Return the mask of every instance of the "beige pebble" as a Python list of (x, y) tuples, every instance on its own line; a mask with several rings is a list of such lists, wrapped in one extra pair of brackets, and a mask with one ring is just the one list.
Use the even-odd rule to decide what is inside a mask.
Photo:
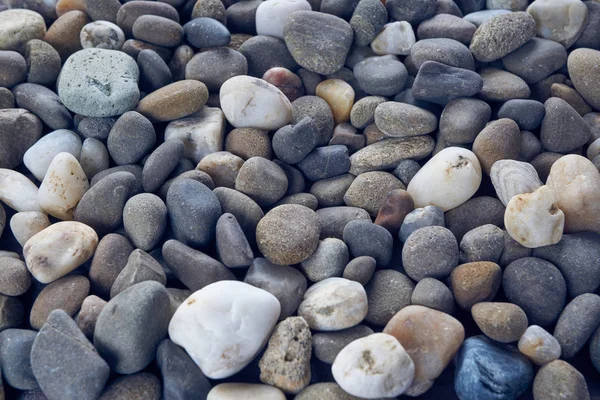
[(355, 93), (351, 86), (346, 82), (340, 79), (329, 79), (319, 83), (316, 88), (316, 95), (325, 100), (331, 109), (334, 119), (336, 125), (350, 120), (350, 114), (354, 103)]
[(21, 212), (14, 214), (10, 221), (10, 225), (13, 235), (22, 247), (33, 236), (49, 226), (50, 226), (50, 222), (48, 218), (44, 213), (32, 211), (27, 212)]

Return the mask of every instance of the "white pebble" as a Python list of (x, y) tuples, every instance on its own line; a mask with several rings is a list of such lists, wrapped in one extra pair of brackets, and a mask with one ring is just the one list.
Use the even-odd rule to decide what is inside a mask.
[(0, 200), (18, 212), (25, 211), (43, 211), (38, 202), (38, 189), (36, 185), (25, 176), (13, 170), (0, 168)]
[(49, 226), (50, 226), (50, 222), (48, 218), (44, 213), (32, 211), (22, 212), (17, 213), (11, 218), (10, 223), (11, 230), (14, 236), (21, 246), (24, 246), (27, 241), (33, 236)]
[(78, 135), (71, 131), (66, 129), (61, 129), (52, 132), (44, 136), (28, 149), (23, 158), (23, 162), (26, 166), (39, 181), (42, 181), (52, 161), (56, 155), (62, 152), (71, 153), (77, 160), (80, 156), (82, 147), (82, 143)]
[(414, 32), (410, 23), (403, 21), (398, 21), (386, 24), (380, 33), (376, 37), (371, 44), (371, 49), (378, 55), (409, 55), (412, 47), (416, 41)]
[(270, 36), (282, 39), (284, 38), (283, 33), (285, 24), (289, 16), (296, 11), (312, 11), (310, 3), (305, 0), (267, 0), (260, 4), (256, 11), (256, 30), (258, 35)]
[(120, 50), (125, 42), (125, 35), (120, 27), (108, 21), (101, 20), (89, 23), (83, 27), (80, 33), (80, 41), (83, 48), (99, 48), (113, 50)]
[(286, 398), (283, 392), (277, 388), (268, 385), (260, 384), (234, 383), (223, 383), (212, 388), (207, 397), (206, 400), (285, 400)]
[(561, 43), (565, 48), (569, 48), (578, 38), (585, 27), (587, 22), (588, 10), (585, 4), (579, 0), (537, 0), (530, 4), (526, 11), (534, 18), (536, 23), (538, 36)]

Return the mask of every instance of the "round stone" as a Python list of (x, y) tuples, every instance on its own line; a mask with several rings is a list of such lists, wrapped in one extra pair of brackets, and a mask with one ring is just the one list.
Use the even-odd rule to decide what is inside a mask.
[(219, 91), (222, 85), (229, 79), (235, 76), (244, 75), (248, 75), (248, 63), (245, 57), (237, 51), (227, 48), (218, 48), (216, 49), (209, 49), (193, 56), (185, 66), (185, 78), (201, 81), (206, 85), (209, 91), (214, 92)]
[(557, 340), (549, 333), (541, 327), (536, 325), (530, 325), (525, 331), (519, 340), (518, 345), (519, 351), (529, 358), (534, 363), (541, 366), (559, 358), (561, 354), (561, 347)]
[(142, 115), (134, 111), (129, 111), (120, 116), (110, 131), (107, 142), (107, 147), (112, 159), (119, 165), (136, 163), (154, 147), (156, 140), (156, 134), (151, 122)]
[(502, 270), (497, 264), (490, 262), (474, 262), (460, 265), (451, 271), (450, 281), (455, 300), (461, 308), (468, 310), (477, 303), (484, 301), (490, 301), (494, 299), (502, 283)]
[(420, 68), (426, 61), (434, 61), (445, 64), (449, 66), (471, 70), (475, 70), (475, 65), (473, 56), (467, 47), (463, 44), (455, 40), (446, 38), (420, 39), (412, 48), (410, 54), (411, 59), (416, 68)]
[(448, 13), (439, 13), (439, 2), (438, 5), (438, 14), (418, 25), (417, 34), (420, 40), (435, 38), (449, 38), (461, 42), (467, 46), (470, 44), (472, 37), (478, 27), (460, 16), (459, 16)]
[(459, 250), (457, 241), (452, 232), (443, 227), (437, 226), (429, 226), (417, 230), (408, 237), (405, 242), (402, 251), (402, 262), (407, 274), (414, 280), (419, 281), (426, 277), (430, 277), (439, 279), (446, 278), (458, 264), (459, 260)]
[(426, 206), (424, 207), (415, 209), (406, 215), (398, 233), (398, 238), (404, 243), (412, 233), (421, 228), (429, 226), (444, 226), (444, 213), (441, 208), (434, 206)]
[(391, 173), (380, 171), (371, 171), (359, 175), (353, 181), (344, 196), (345, 205), (363, 208), (373, 217), (376, 217), (381, 207), (384, 203), (390, 190), (404, 189), (404, 185), (395, 177)]
[(400, 21), (406, 21), (411, 24), (417, 24), (426, 19), (430, 18), (435, 14), (436, 6), (436, 2), (432, 0), (422, 1), (412, 1), (406, 2), (395, 0), (391, 0), (390, 2), (386, 2), (386, 7), (390, 16), (395, 20)]
[(212, 18), (200, 17), (201, 18), (196, 18), (185, 24), (183, 27), (185, 34), (185, 38), (189, 44), (197, 48), (204, 48), (219, 47), (228, 45), (231, 39), (231, 34), (222, 23)]
[(46, 25), (43, 17), (36, 12), (18, 8), (19, 9), (5, 10), (0, 13), (0, 50), (21, 50), (28, 41), (34, 39), (44, 39), (46, 32)]
[(152, 15), (161, 16), (179, 23), (179, 16), (177, 11), (173, 6), (174, 2), (167, 3), (161, 2), (150, 2), (146, 3), (134, 2), (125, 2), (118, 10), (116, 24), (123, 30), (127, 37), (132, 37), (132, 26), (138, 18), (143, 15)]
[(31, 276), (24, 262), (20, 260), (9, 257), (0, 257), (0, 293), (9, 296), (19, 296), (25, 293), (29, 288), (31, 284)]
[[(369, 256), (373, 257), (380, 266), (385, 267), (391, 262), (393, 249), (393, 239), (390, 233), (384, 228), (378, 225), (373, 224), (370, 220), (356, 219), (358, 220), (352, 220), (346, 223), (343, 229), (343, 237), (344, 241), (348, 246), (351, 253), (354, 257)], [(370, 241), (364, 241), (364, 237), (369, 237)]]
[(537, 32), (538, 36), (558, 42), (566, 48), (571, 47), (579, 37), (586, 25), (588, 13), (588, 9), (583, 2), (571, 0), (564, 1), (548, 0), (536, 0), (528, 6), (527, 11), (535, 20), (537, 27)]
[(442, 282), (433, 278), (423, 278), (415, 286), (411, 296), (410, 303), (413, 305), (419, 305), (443, 312), (447, 314), (452, 314), (454, 310), (454, 298), (450, 289)]
[(153, 121), (171, 121), (185, 117), (200, 111), (206, 103), (208, 99), (208, 91), (206, 86), (201, 82), (193, 80), (182, 80), (163, 87), (153, 92), (145, 97), (138, 103), (136, 111)]
[(373, 40), (370, 45), (375, 54), (380, 55), (406, 55), (410, 54), (412, 48), (416, 41), (415, 34), (411, 25), (405, 21), (397, 21), (386, 24)]
[(411, 297), (415, 286), (409, 278), (396, 270), (388, 269), (382, 269), (375, 272), (369, 282), (365, 287), (367, 295), (369, 309), (365, 320), (369, 323), (378, 326), (385, 326), (399, 310), (411, 304)]
[(123, 211), (123, 224), (128, 236), (136, 247), (146, 251), (153, 249), (159, 242), (166, 229), (167, 223), (167, 208), (164, 202), (158, 196), (148, 193), (143, 193), (130, 198), (125, 205)]
[(116, 25), (107, 21), (95, 21), (88, 24), (83, 27), (80, 34), (81, 46), (84, 48), (100, 48), (112, 50), (120, 50), (125, 42), (125, 36), (122, 30)]
[(301, 269), (312, 282), (317, 282), (332, 277), (340, 277), (349, 259), (349, 252), (345, 243), (339, 239), (333, 238), (326, 238), (320, 242), (317, 248), (311, 256), (300, 264)]
[(481, 100), (472, 98), (459, 98), (451, 101), (446, 105), (440, 117), (439, 124), (439, 131), (442, 137), (447, 141), (451, 143), (461, 144), (472, 143), (480, 132), (484, 129), (491, 116), (491, 107), (485, 102)]
[(36, 115), (24, 109), (10, 109), (0, 109), (0, 167), (12, 169), (16, 167), (21, 163), (26, 152), (40, 139), (42, 131), (42, 123)]
[(460, 262), (464, 263), (480, 261), (488, 261), (497, 263), (504, 248), (504, 232), (497, 226), (490, 224), (486, 224), (471, 230), (464, 235), (460, 243)]
[(567, 52), (561, 44), (551, 40), (534, 37), (528, 42), (516, 50), (502, 58), (502, 65), (509, 71), (517, 75), (530, 84), (538, 82), (546, 78), (566, 64), (567, 60)]
[(559, 360), (555, 360), (543, 366), (537, 373), (533, 383), (533, 395), (539, 399), (550, 399), (555, 398), (558, 394), (565, 399), (589, 399), (590, 395), (588, 389), (585, 378), (579, 371), (565, 361)]
[(375, 124), (385, 135), (393, 137), (404, 137), (417, 136), (429, 133), (433, 131), (437, 128), (437, 119), (435, 115), (429, 111), (409, 104), (396, 102), (385, 102), (378, 105), (375, 111), (374, 116)]
[(520, 339), (527, 328), (528, 322), (525, 312), (518, 306), (511, 303), (503, 303), (481, 302), (474, 305), (470, 311), (477, 325), (486, 336), (498, 342), (505, 343), (515, 342)]
[(283, 169), (273, 162), (261, 157), (253, 157), (244, 162), (240, 169), (235, 180), (235, 189), (249, 196), (261, 206), (266, 206), (274, 204), (284, 196), (288, 188), (288, 179)]
[(548, 151), (566, 153), (574, 150), (587, 143), (590, 138), (591, 132), (588, 126), (576, 110), (568, 103), (564, 100), (556, 97), (551, 97), (544, 103), (545, 111), (545, 115), (542, 122), (540, 136), (543, 147)]
[(521, 135), (518, 125), (512, 120), (506, 118), (491, 122), (480, 132), (473, 143), (473, 151), (481, 163), (482, 169), (489, 175), (493, 164), (498, 160), (509, 159), (518, 159), (521, 140)]

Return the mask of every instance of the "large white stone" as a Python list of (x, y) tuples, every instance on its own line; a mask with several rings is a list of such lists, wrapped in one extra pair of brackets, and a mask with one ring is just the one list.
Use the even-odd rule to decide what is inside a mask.
[(197, 291), (184, 301), (174, 314), (169, 326), (169, 335), (171, 340), (185, 349), (189, 355), (207, 377), (214, 379), (226, 378), (240, 371), (252, 360), (266, 343), (278, 319), (280, 312), (280, 302), (269, 292), (239, 281), (219, 281)]
[(412, 384), (415, 372), (415, 365), (405, 349), (395, 337), (384, 333), (376, 333), (371, 335), (355, 340), (342, 349), (336, 358), (332, 366), (332, 372), (335, 380), (343, 390), (352, 395), (367, 399), (382, 398), (393, 398), (400, 395)]
[(10, 225), (13, 235), (22, 247), (33, 236), (51, 225), (49, 220), (45, 213), (31, 211), (21, 212), (14, 214), (10, 221)]
[(412, 26), (407, 21), (398, 21), (386, 24), (382, 30), (371, 43), (371, 47), (374, 52), (379, 55), (409, 55), (412, 47), (416, 41), (414, 32)]
[(206, 400), (285, 400), (286, 398), (283, 392), (277, 388), (268, 385), (260, 384), (234, 383), (223, 383), (212, 388), (207, 397)]
[(276, 87), (261, 79), (249, 76), (242, 75), (230, 78), (222, 86), (220, 90), (220, 101), (221, 107), (228, 121), (236, 128), (242, 128), (246, 127), (267, 130), (276, 130), (292, 122), (292, 106), (286, 96)]
[(535, 19), (537, 28), (537, 35), (541, 37), (561, 43), (565, 48), (569, 48), (579, 37), (586, 25), (588, 14), (588, 10), (585, 4), (579, 0), (537, 0), (530, 4), (526, 11)]
[(492, 166), (490, 173), (490, 177), (498, 197), (502, 202), (506, 206), (515, 195), (527, 193), (531, 193), (543, 185), (534, 167), (529, 163), (506, 159), (496, 161)]
[(52, 132), (44, 136), (31, 147), (26, 152), (23, 157), (23, 162), (26, 166), (39, 181), (42, 181), (52, 161), (57, 154), (64, 152), (72, 154), (75, 158), (79, 159), (82, 147), (82, 142), (78, 135), (71, 131), (66, 129), (61, 129)]
[(543, 186), (531, 193), (527, 193), (514, 196), (507, 205), (504, 217), (504, 223), (507, 231), (511, 237), (522, 245), (529, 248), (535, 248), (554, 244), (559, 242), (562, 237), (565, 219), (563, 212), (559, 208), (557, 202), (557, 197), (554, 190), (547, 186)]
[(36, 185), (25, 176), (15, 171), (8, 169), (0, 169), (0, 200), (10, 207), (19, 212), (26, 211), (36, 211), (41, 212), (43, 211), (38, 202), (38, 189)]
[(298, 315), (303, 317), (308, 323), (311, 329), (323, 331), (335, 331), (349, 328), (358, 324), (367, 316), (368, 306), (367, 296), (363, 286), (357, 282), (342, 278), (333, 277), (321, 281), (313, 285), (305, 292), (303, 300), (298, 309)]
[(256, 11), (256, 30), (258, 35), (272, 36), (277, 38), (284, 39), (283, 32), (285, 24), (288, 18), (293, 12), (303, 10), (308, 11), (312, 10), (310, 3), (305, 0), (267, 0), (260, 4)]
[(46, 175), (40, 186), (38, 193), (38, 200), (41, 207), (52, 216), (62, 220), (71, 220), (76, 206), (90, 186), (86, 175), (81, 166), (75, 157), (69, 153), (62, 152), (55, 156), (47, 170)]
[(79, 158), (81, 166), (90, 181), (97, 173), (109, 168), (110, 160), (108, 151), (104, 143), (94, 138), (86, 138), (82, 145), (80, 158)]
[(56, 223), (38, 233), (29, 239), (23, 248), (23, 252), (28, 270), (40, 283), (51, 283), (72, 271), (88, 260), (94, 253), (98, 240), (96, 232), (90, 227), (82, 223), (74, 221), (65, 221)]
[(184, 153), (187, 158), (197, 163), (207, 155), (215, 152), (222, 151), (225, 131), (225, 117), (220, 108), (204, 107), (199, 111), (191, 116), (170, 122), (166, 128), (165, 133), (165, 140), (171, 140), (178, 139), (182, 141), (184, 145)]
[(407, 189), (414, 201), (416, 209), (431, 205), (438, 206), (446, 212), (462, 204), (471, 198), (479, 188), (482, 178), (480, 163), (474, 153), (466, 149), (455, 147), (449, 147), (439, 152), (426, 163), (417, 173), (410, 182)]

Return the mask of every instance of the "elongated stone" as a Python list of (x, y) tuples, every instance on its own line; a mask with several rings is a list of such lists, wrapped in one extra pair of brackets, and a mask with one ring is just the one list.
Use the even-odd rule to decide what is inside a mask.
[(526, 193), (530, 193), (539, 188), (542, 184), (534, 167), (529, 163), (512, 160), (498, 160), (492, 166), (490, 176), (498, 197), (506, 207), (513, 196)]
[(43, 212), (38, 200), (38, 188), (34, 183), (21, 173), (8, 169), (0, 169), (0, 200), (10, 207), (19, 212), (30, 211), (39, 212)]

